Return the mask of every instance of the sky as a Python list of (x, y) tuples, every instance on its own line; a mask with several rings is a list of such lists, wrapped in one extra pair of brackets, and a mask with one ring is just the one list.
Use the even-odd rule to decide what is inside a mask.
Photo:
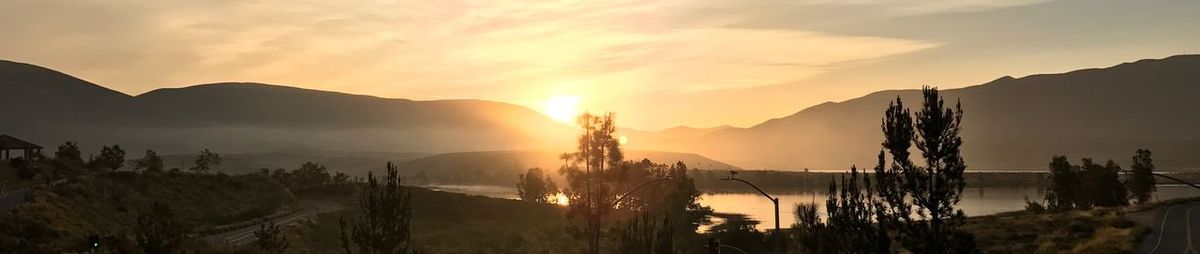
[(828, 101), (842, 101), (880, 90), (918, 88), (923, 85), (951, 88), (980, 84), (1004, 76), (1020, 76), (1108, 66), (1141, 59), (1200, 53), (1200, 0), (814, 0), (504, 1), (432, 1), (216, 0), (212, 1), (40, 0), (0, 0), (0, 59), (43, 65), (131, 95), (162, 88), (231, 81), (259, 82), (386, 97), (425, 100), (448, 99), (487, 99), (523, 105), (554, 115), (574, 110), (615, 111), (620, 125), (649, 131), (677, 126), (710, 127), (726, 125), (747, 127)]

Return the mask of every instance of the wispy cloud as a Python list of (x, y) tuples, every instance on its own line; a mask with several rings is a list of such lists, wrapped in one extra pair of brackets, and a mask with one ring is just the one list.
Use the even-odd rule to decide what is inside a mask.
[(798, 30), (735, 28), (730, 25), (757, 13), (714, 13), (702, 21), (680, 18), (701, 4), (694, 1), (369, 1), (339, 2), (302, 0), (298, 1), (160, 1), (21, 1), (5, 3), (0, 33), (15, 34), (0, 42), (2, 57), (57, 66), (118, 89), (135, 93), (158, 87), (230, 80), (271, 82), (402, 97), (414, 94), (441, 96), (516, 99), (557, 89), (565, 83), (577, 84), (574, 89), (613, 96), (650, 91), (683, 91), (761, 86), (802, 79), (824, 72), (828, 66), (847, 61), (885, 57), (937, 46), (935, 42), (864, 36), (849, 36)]

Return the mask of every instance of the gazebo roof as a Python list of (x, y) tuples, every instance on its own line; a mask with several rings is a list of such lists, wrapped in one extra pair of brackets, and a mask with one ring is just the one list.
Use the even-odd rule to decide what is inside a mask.
[(43, 147), (39, 145), (26, 141), (7, 135), (0, 135), (0, 150), (19, 149), (42, 149)]

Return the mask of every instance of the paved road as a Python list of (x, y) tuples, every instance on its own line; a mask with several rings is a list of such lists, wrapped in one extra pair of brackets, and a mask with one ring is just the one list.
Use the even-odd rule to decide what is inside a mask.
[(1200, 201), (1191, 202), (1161, 207), (1152, 210), (1129, 214), (1128, 218), (1138, 223), (1152, 228), (1153, 232), (1145, 237), (1136, 249), (1138, 253), (1189, 253), (1200, 254)]
[[(304, 207), (303, 210), (273, 220), (276, 224), (281, 226), (300, 221), (301, 219), (313, 217), (320, 213), (341, 210), (342, 207), (334, 203), (321, 201), (306, 200), (302, 202)], [(237, 246), (253, 243), (257, 240), (254, 231), (260, 229), (260, 223), (249, 226), (228, 232), (204, 237), (203, 239), (211, 243), (226, 244)]]

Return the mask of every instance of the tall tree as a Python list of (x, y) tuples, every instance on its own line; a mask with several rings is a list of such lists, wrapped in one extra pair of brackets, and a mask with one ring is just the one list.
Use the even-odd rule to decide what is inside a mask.
[(522, 200), (541, 203), (552, 203), (558, 192), (556, 184), (549, 177), (544, 175), (542, 168), (529, 168), (525, 174), (519, 174), (518, 179), (517, 188), (519, 196)]
[(269, 221), (260, 225), (260, 229), (254, 231), (254, 234), (257, 240), (256, 244), (262, 252), (270, 254), (283, 254), (289, 247), (286, 236), (283, 233), (279, 225), (276, 225), (274, 221)]
[[(878, 176), (877, 187), (886, 204), (879, 205), (885, 214), (883, 221), (896, 230), (904, 247), (913, 253), (965, 253), (976, 252), (973, 236), (959, 228), (965, 223), (965, 214), (954, 206), (961, 200), (961, 193), (965, 183), (963, 174), (967, 166), (961, 157), (960, 148), (963, 142), (959, 134), (961, 128), (962, 112), (961, 105), (957, 103), (951, 108), (947, 106), (936, 88), (923, 87), (923, 105), (913, 119), (899, 98), (886, 109), (882, 127), (885, 137), (883, 148), (893, 156), (893, 161), (889, 167), (882, 158), (875, 170)], [(923, 154), (924, 166), (918, 166), (910, 161), (908, 151), (911, 143)], [(913, 219), (909, 209), (914, 209), (920, 220)]]
[(585, 132), (579, 137), (578, 150), (573, 153), (564, 154), (562, 158), (569, 163), (559, 171), (568, 178), (568, 187), (563, 191), (569, 200), (567, 216), (571, 221), (581, 220), (583, 225), (575, 223), (570, 224), (576, 235), (586, 239), (588, 246), (588, 252), (592, 254), (600, 253), (600, 246), (605, 215), (613, 209), (613, 203), (615, 199), (612, 183), (606, 180), (607, 171), (620, 164), (624, 158), (617, 139), (613, 135), (616, 129), (613, 113), (602, 116), (594, 116), (590, 114), (584, 114), (578, 118), (578, 126)]
[(385, 254), (408, 253), (413, 252), (410, 228), (410, 222), (412, 217), (411, 204), (411, 192), (407, 186), (402, 185), (396, 166), (389, 162), (387, 166), (387, 174), (381, 183), (372, 173), (368, 172), (367, 185), (360, 194), (358, 203), (361, 214), (355, 222), (347, 222), (344, 217), (338, 222), (341, 229), (341, 246), (346, 254), (352, 254), (356, 248), (358, 253), (367, 254)]
[(1054, 156), (1049, 166), (1051, 185), (1046, 195), (1046, 199), (1051, 210), (1055, 210), (1059, 211), (1073, 209), (1079, 198), (1077, 192), (1079, 181), (1079, 174), (1073, 167), (1065, 156)]
[(1103, 165), (1098, 164), (1089, 158), (1083, 158), (1080, 168), (1082, 177), (1080, 182), (1082, 183), (1080, 193), (1085, 194), (1077, 202), (1076, 207), (1089, 208), (1094, 206), (1109, 207), (1123, 206), (1128, 204), (1127, 193), (1119, 178), (1120, 167), (1110, 160)]
[(190, 170), (200, 173), (204, 173), (211, 169), (215, 166), (221, 164), (221, 159), (219, 155), (210, 151), (207, 149), (203, 149), (199, 154), (195, 160), (194, 165)]
[(141, 170), (145, 172), (162, 172), (164, 169), (164, 164), (163, 160), (155, 151), (151, 150), (146, 150), (144, 156), (140, 159), (136, 160), (134, 166), (134, 170)]
[(104, 169), (114, 171), (124, 166), (125, 160), (125, 151), (118, 145), (110, 146), (106, 146), (102, 147), (100, 154), (95, 160), (94, 166)]
[(1152, 193), (1156, 190), (1156, 180), (1153, 175), (1155, 167), (1153, 163), (1152, 154), (1150, 150), (1144, 149), (1138, 149), (1130, 167), (1132, 174), (1128, 179), (1126, 183), (1131, 196), (1140, 204), (1145, 203), (1150, 201)]
[(146, 254), (159, 254), (182, 253), (183, 249), (182, 246), (188, 232), (187, 227), (182, 224), (179, 220), (175, 218), (175, 214), (169, 206), (159, 203), (154, 203), (149, 213), (145, 213), (138, 216), (136, 227), (138, 242), (140, 246)]

